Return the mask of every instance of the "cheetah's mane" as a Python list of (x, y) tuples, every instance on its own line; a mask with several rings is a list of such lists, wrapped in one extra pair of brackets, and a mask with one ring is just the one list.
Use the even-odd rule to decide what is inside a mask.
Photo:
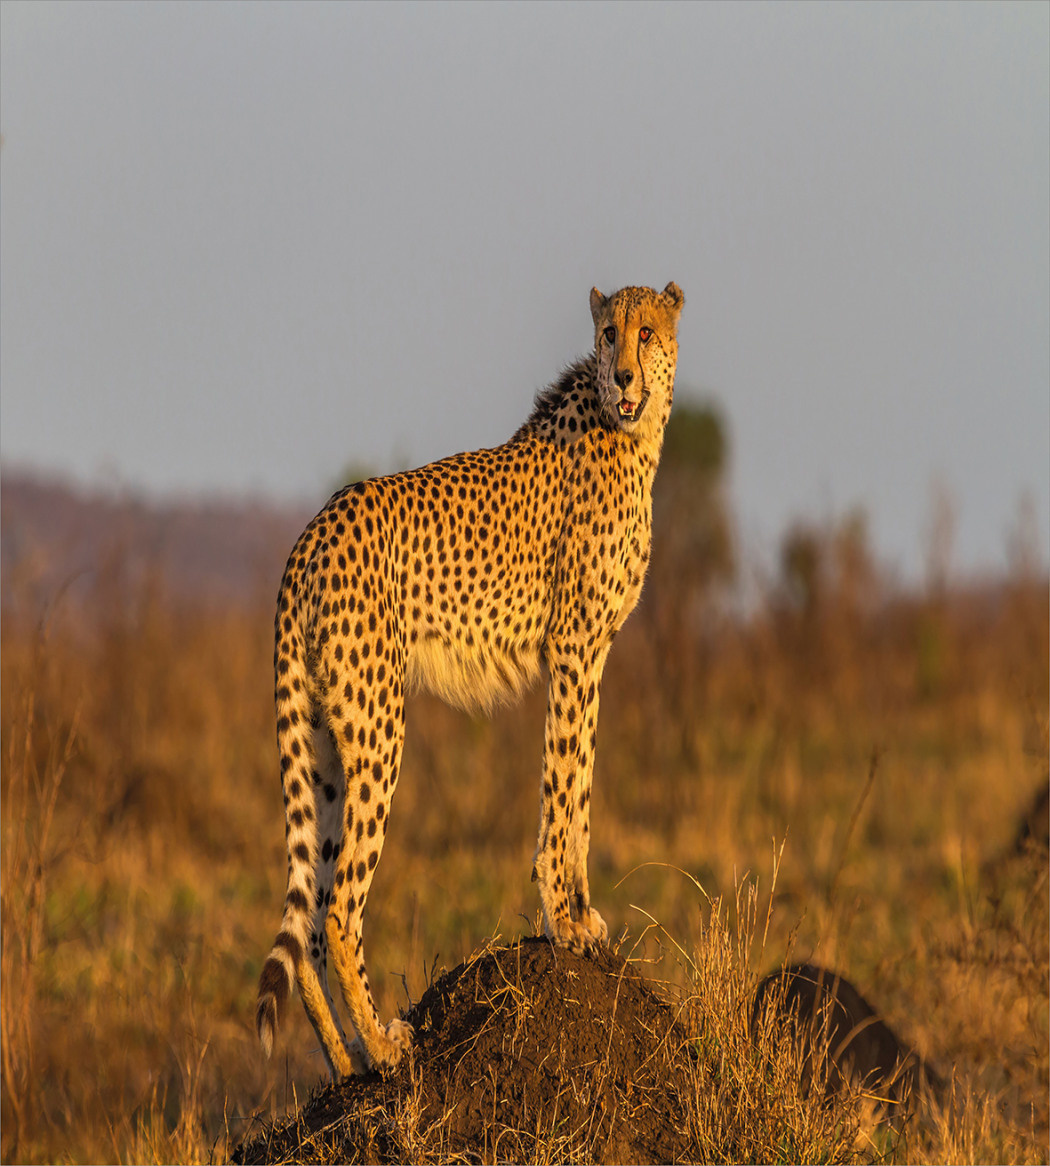
[(575, 391), (592, 405), (594, 417), (606, 428), (610, 427), (599, 409), (595, 388), (597, 371), (595, 358), (593, 354), (581, 358), (565, 368), (559, 377), (551, 384), (537, 392), (532, 413), (511, 439), (516, 441), (526, 437), (547, 432), (571, 393)]

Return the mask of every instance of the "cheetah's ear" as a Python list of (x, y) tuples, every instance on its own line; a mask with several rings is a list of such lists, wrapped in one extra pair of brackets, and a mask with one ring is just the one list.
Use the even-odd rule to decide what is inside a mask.
[(598, 322), (599, 317), (607, 302), (607, 298), (595, 287), (591, 289), (590, 298), (591, 315), (596, 327)]
[(684, 303), (684, 294), (675, 282), (669, 282), (663, 291), (662, 296), (668, 303), (676, 318), (677, 318)]

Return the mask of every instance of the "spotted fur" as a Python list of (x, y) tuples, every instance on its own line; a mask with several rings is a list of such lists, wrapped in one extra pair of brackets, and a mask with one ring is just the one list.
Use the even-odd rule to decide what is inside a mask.
[[(256, 1027), (267, 1056), (294, 978), (334, 1077), (394, 1067), (411, 1043), (412, 1029), (400, 1019), (381, 1024), (368, 986), (361, 932), (366, 897), (382, 851), (403, 750), (405, 691), (425, 687), (461, 709), (485, 710), (519, 695), (545, 667), (549, 678), (539, 833), (534, 865), (547, 933), (556, 944), (584, 953), (607, 941), (607, 926), (590, 904), (587, 874), (590, 802), (600, 679), (612, 639), (638, 601), (650, 553), (651, 489), (672, 401), (682, 294), (673, 282), (662, 291), (628, 287), (609, 297), (591, 291), (596, 348), (538, 397), (532, 416), (505, 446), (450, 457), (417, 470), (357, 483), (335, 495), (301, 535), (289, 559), (280, 589), (275, 632), (276, 704), (289, 870), (283, 920), (260, 979)], [(328, 949), (357, 1038), (348, 1044), (332, 1001), (327, 979)]]

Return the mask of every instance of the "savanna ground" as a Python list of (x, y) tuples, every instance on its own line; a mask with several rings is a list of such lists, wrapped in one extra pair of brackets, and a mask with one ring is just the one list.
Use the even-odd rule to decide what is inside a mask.
[[(603, 686), (592, 824), (591, 891), (632, 971), (663, 984), (702, 1059), (686, 1091), (705, 1161), (755, 1154), (783, 1160), (1048, 1161), (1048, 934), (1045, 817), (1018, 846), (1019, 823), (1048, 779), (1048, 587), (1022, 546), (1007, 579), (967, 589), (933, 568), (927, 586), (907, 593), (883, 578), (856, 522), (797, 528), (784, 537), (780, 569), (744, 615), (718, 604), (729, 566), (715, 486), (672, 460), (661, 474), (652, 570), (643, 602), (616, 642)], [(132, 572), (117, 556), (78, 592), (41, 596), (16, 569), (4, 574), (2, 655), (2, 1157), (4, 1161), (223, 1161), (274, 1117), (299, 1116), (325, 1070), (314, 1035), (293, 998), (271, 1063), (263, 1062), (252, 1027), (257, 979), (280, 919), (286, 864), (271, 695), (273, 577), (260, 579), (259, 600), (204, 608), (170, 597), (162, 576)], [(423, 696), (409, 703), (408, 741), (392, 824), (366, 915), (367, 956), (380, 1012), (388, 1017), (418, 1001), (438, 977), (487, 945), (535, 935), (538, 904), (529, 876), (536, 826), (544, 696), (537, 690), (519, 707), (476, 721)], [(789, 1139), (799, 1074), (748, 1057), (747, 997), (760, 976), (789, 960), (819, 963), (846, 975), (950, 1084), (946, 1108), (889, 1136), (857, 1139), (846, 1117), (811, 1106), (813, 1142)], [(533, 1141), (499, 1144), (496, 1125), (477, 1156), (586, 1160), (586, 1150), (533, 1125)], [(432, 1144), (417, 1143), (418, 1161), (440, 1159)], [(664, 1142), (667, 1157), (691, 1153)]]

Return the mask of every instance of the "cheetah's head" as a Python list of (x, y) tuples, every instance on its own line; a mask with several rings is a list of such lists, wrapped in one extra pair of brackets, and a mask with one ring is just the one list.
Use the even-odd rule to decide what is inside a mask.
[(595, 327), (595, 350), (600, 407), (606, 423), (610, 428), (631, 434), (639, 440), (659, 439), (670, 413), (677, 358), (677, 324), (685, 296), (673, 281), (660, 293), (646, 287), (627, 287), (607, 297), (594, 288), (589, 299)]

